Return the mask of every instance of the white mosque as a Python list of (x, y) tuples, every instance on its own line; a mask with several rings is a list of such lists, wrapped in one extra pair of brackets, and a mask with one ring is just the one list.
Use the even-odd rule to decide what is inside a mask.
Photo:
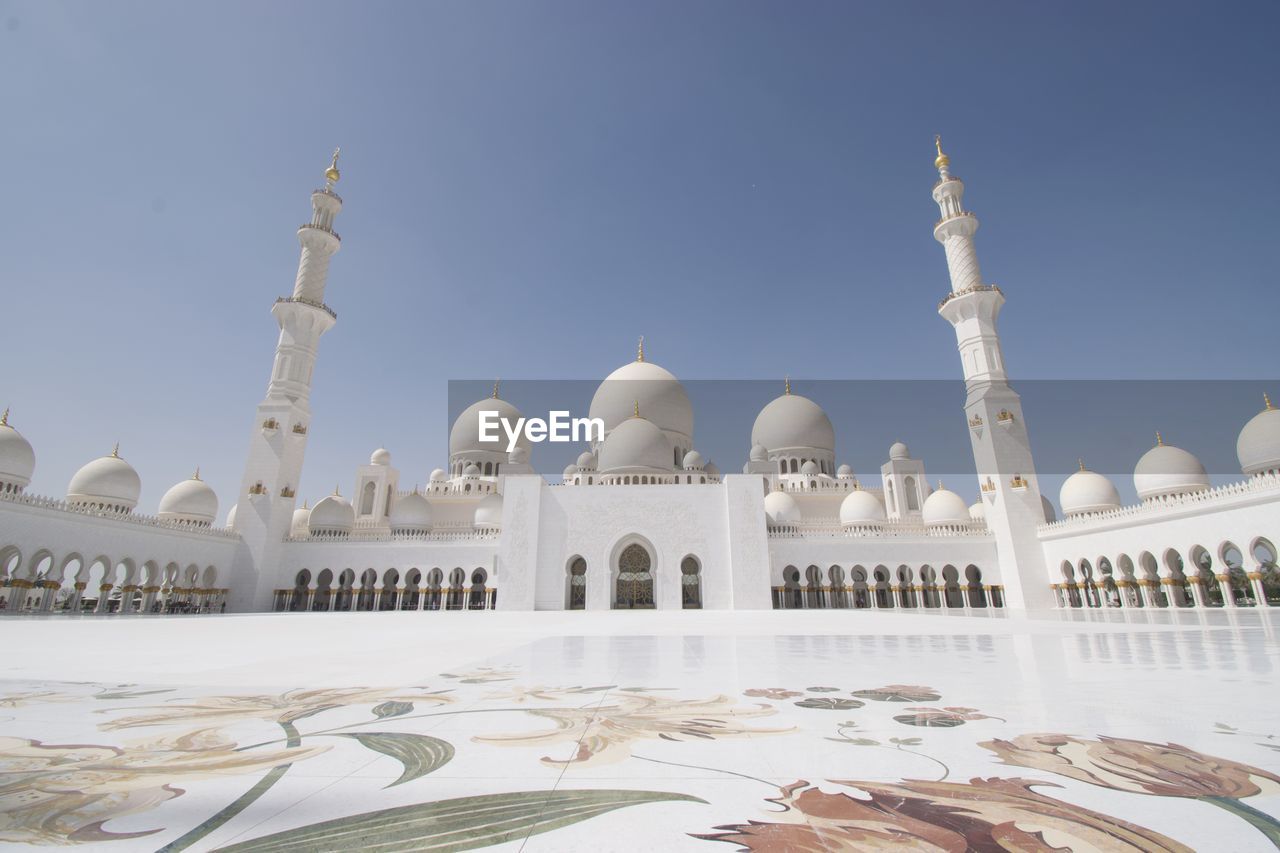
[(425, 490), (403, 490), (389, 451), (378, 448), (355, 473), (353, 501), (336, 493), (308, 508), (296, 497), (312, 415), (308, 396), (321, 336), (337, 323), (325, 297), (330, 260), (342, 244), (333, 224), (342, 207), (336, 155), (312, 201), (312, 219), (297, 230), (302, 252), (293, 292), (272, 306), (281, 332), (266, 394), (255, 415), (243, 478), (225, 527), (215, 526), (220, 500), (197, 473), (165, 492), (154, 516), (136, 513), (141, 479), (119, 452), (89, 462), (74, 475), (62, 499), (27, 493), (36, 462), (32, 446), (5, 416), (0, 421), (0, 606), (5, 612), (182, 613), (253, 611), (886, 608), (1198, 608), (1280, 606), (1280, 412), (1269, 403), (1243, 425), (1236, 447), (1243, 478), (1215, 488), (1195, 455), (1159, 441), (1135, 463), (1134, 481), (1140, 503), (1124, 507), (1112, 481), (1081, 466), (1059, 492), (1060, 520), (1041, 493), (1019, 396), (1009, 384), (996, 325), (1005, 295), (982, 279), (973, 242), (979, 220), (962, 205), (964, 188), (939, 145), (933, 196), (942, 213), (932, 232), (944, 248), (952, 284), (938, 311), (954, 327), (968, 395), (956, 428), (969, 430), (977, 474), (972, 506), (954, 492), (928, 486), (924, 463), (899, 442), (890, 447), (876, 483), (862, 483), (836, 457), (833, 425), (819, 403), (790, 390), (764, 404), (750, 431), (752, 447), (740, 473), (722, 473), (697, 450), (694, 411), (679, 380), (639, 352), (599, 384), (589, 412), (604, 423), (604, 439), (590, 442), (555, 484), (533, 471), (527, 440), (508, 453), (478, 439), (480, 412), (496, 410), (512, 420), (521, 414), (495, 394), (463, 411), (451, 430), (448, 465), (432, 472)]

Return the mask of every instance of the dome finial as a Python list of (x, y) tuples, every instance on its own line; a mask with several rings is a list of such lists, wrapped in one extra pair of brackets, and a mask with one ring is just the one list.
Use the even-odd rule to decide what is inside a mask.
[(111, 454), (111, 458), (119, 458), (119, 441), (116, 441)]
[(1156, 430), (1156, 446), (1158, 447), (1165, 446), (1160, 432)]
[(940, 134), (935, 135), (935, 144), (937, 155), (934, 166), (940, 170), (949, 166), (949, 158), (942, 150), (940, 139)]
[(945, 490), (944, 487), (943, 482), (940, 478), (938, 482), (938, 488), (937, 486), (938, 491), (942, 491)]
[(335, 490), (334, 488), (333, 496), (340, 496), (339, 485), (335, 483)]
[(640, 412), (639, 408), (638, 399), (634, 401), (634, 412), (633, 417), (640, 417)]
[(636, 362), (645, 362), (644, 345), (644, 337), (643, 334), (639, 337)]
[(10, 411), (8, 406), (4, 410), (2, 415), (0, 415), (0, 425), (8, 426), (9, 411)]
[(334, 150), (330, 166), (326, 169), (325, 174), (326, 180), (331, 184), (338, 182), (340, 178), (340, 173), (337, 166), (340, 153), (340, 147)]
[(1079, 471), (1085, 471), (1087, 470), (1081, 456), (1078, 460), (1078, 465)]
[(492, 399), (498, 399), (499, 391), (500, 379), (495, 379), (493, 386)]
[(310, 508), (308, 506), (308, 502), (304, 497), (304, 502), (302, 506), (302, 509), (306, 510)]
[(789, 375), (784, 377), (784, 395), (791, 395), (791, 387), (789, 377)]
[[(1271, 402), (1268, 392), (1263, 392), (1265, 411), (1275, 410), (1275, 407)], [(7, 424), (7, 417), (8, 411), (6, 408), (5, 413), (5, 419), (1, 422)]]
[(200, 467), (196, 466), (195, 470), (191, 478), (193, 480), (199, 481), (201, 479), (200, 474)]

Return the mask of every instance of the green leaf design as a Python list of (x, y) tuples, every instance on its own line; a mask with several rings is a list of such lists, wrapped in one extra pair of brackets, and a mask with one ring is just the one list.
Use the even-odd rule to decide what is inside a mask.
[(862, 698), (876, 701), (899, 702), (916, 702), (935, 701), (941, 698), (939, 693), (928, 687), (895, 685), (881, 688), (852, 691), (852, 695)]
[(793, 703), (798, 707), (815, 709), (836, 710), (849, 710), (863, 707), (864, 703), (853, 699), (826, 697), (811, 697)]
[(965, 721), (957, 716), (945, 714), (918, 713), (893, 716), (895, 721), (907, 725), (925, 727), (955, 727), (963, 725)]
[(833, 692), (838, 692), (839, 688), (836, 687), (820, 686), (806, 688), (807, 691), (812, 692), (824, 693)]
[(896, 738), (890, 738), (890, 742), (904, 746), (908, 746), (919, 745), (922, 741), (921, 737), (901, 738)]
[(440, 853), (477, 849), (561, 828), (620, 808), (647, 803), (670, 802), (706, 803), (701, 798), (675, 793), (608, 789), (584, 790), (531, 791), (472, 796), (385, 809), (304, 826), (221, 848), (226, 853), (311, 853), (315, 851), (347, 851), (371, 846), (385, 853), (405, 853), (428, 850)]
[(400, 701), (388, 701), (375, 706), (372, 711), (376, 718), (384, 718), (400, 716), (411, 712), (414, 708), (413, 703)]
[(432, 772), (450, 761), (454, 755), (454, 748), (450, 743), (430, 736), (408, 733), (386, 732), (382, 733), (344, 733), (336, 736), (354, 738), (367, 748), (395, 759), (403, 765), (404, 771), (398, 779), (385, 787), (392, 787), (416, 779)]

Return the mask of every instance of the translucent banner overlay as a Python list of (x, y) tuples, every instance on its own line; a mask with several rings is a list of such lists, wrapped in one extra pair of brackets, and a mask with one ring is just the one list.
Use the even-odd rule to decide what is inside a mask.
[[(1280, 380), (1022, 380), (1012, 384), (1022, 403), (1021, 425), (1028, 437), (1042, 491), (1056, 499), (1057, 484), (1079, 468), (1079, 459), (1091, 470), (1110, 476), (1124, 495), (1132, 495), (1132, 477), (1138, 460), (1157, 444), (1157, 431), (1165, 444), (1186, 450), (1198, 457), (1214, 484), (1243, 478), (1236, 443), (1243, 426), (1264, 409), (1264, 391), (1280, 398)], [(775, 441), (808, 442), (822, 426), (809, 421), (805, 404), (780, 404), (758, 425), (760, 413), (788, 390), (783, 380), (652, 380), (642, 379), (611, 380), (605, 389), (600, 380), (503, 380), (497, 396), (516, 408), (523, 417), (547, 419), (552, 411), (568, 412), (570, 417), (602, 416), (608, 422), (638, 414), (677, 436), (691, 416), (691, 447), (726, 474), (741, 473), (751, 451), (753, 427), (761, 428)], [(968, 392), (961, 380), (791, 380), (790, 395), (810, 399), (829, 417), (834, 434), (834, 465), (848, 464), (866, 487), (876, 488), (892, 443), (904, 442), (912, 458), (924, 461), (927, 477), (963, 494), (976, 493), (979, 477), (998, 472), (976, 472), (972, 442), (987, 430), (1012, 428), (993, 423), (971, 428), (965, 409)], [(583, 444), (544, 442), (531, 444), (530, 464), (553, 483), (585, 448)], [(452, 380), (449, 384), (449, 425), (467, 408), (492, 397), (494, 380)], [(504, 451), (506, 437), (491, 449)]]

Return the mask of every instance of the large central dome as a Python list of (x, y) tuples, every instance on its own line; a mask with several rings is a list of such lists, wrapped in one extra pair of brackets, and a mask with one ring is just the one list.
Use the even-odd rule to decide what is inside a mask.
[(590, 417), (603, 420), (606, 435), (636, 414), (637, 409), (642, 417), (663, 431), (673, 446), (685, 452), (692, 447), (693, 423), (692, 407), (684, 388), (672, 373), (656, 364), (638, 359), (615, 370), (597, 388), (590, 406)]

